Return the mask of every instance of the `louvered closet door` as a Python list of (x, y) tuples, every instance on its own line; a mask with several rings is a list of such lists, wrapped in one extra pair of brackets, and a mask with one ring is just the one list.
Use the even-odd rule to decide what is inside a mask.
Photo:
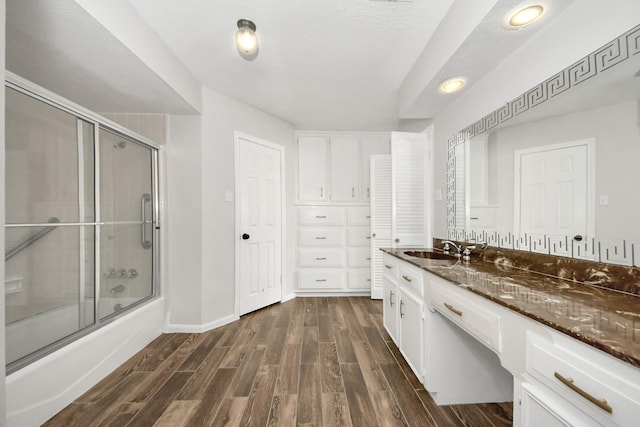
[(393, 239), (392, 243), (394, 247), (421, 246), (431, 244), (427, 240), (428, 227), (427, 222), (427, 211), (428, 203), (426, 199), (427, 153), (427, 147), (426, 134), (420, 134), (397, 132), (393, 132), (391, 145), (392, 159), (392, 206), (393, 224), (392, 233)]
[(391, 246), (392, 212), (391, 155), (386, 155), (372, 155), (370, 167), (370, 183), (371, 229), (372, 234), (371, 243), (371, 293), (372, 299), (382, 299), (383, 289), (383, 254), (379, 248)]

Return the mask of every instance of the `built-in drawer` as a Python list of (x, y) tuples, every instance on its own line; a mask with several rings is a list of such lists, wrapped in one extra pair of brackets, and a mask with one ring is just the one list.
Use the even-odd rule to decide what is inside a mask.
[(370, 269), (360, 268), (353, 268), (348, 270), (348, 289), (356, 289), (369, 290), (371, 287), (371, 278)]
[(298, 230), (297, 242), (298, 246), (321, 247), (344, 247), (346, 231), (342, 228), (334, 227), (323, 227), (321, 228), (306, 228)]
[(345, 207), (327, 206), (300, 206), (298, 209), (298, 213), (297, 220), (299, 225), (344, 225), (345, 221)]
[(348, 267), (370, 267), (371, 259), (371, 252), (369, 248), (361, 248), (348, 248)]
[(640, 371), (579, 342), (571, 342), (553, 331), (552, 335), (553, 341), (542, 338), (534, 332), (528, 331), (527, 336), (527, 347), (526, 366), (527, 372), (603, 425), (616, 425), (625, 426), (638, 425), (640, 414)]
[(371, 234), (369, 227), (358, 226), (360, 227), (350, 227), (348, 230), (348, 246), (365, 246), (370, 247), (371, 241)]
[(345, 266), (345, 252), (341, 249), (299, 248), (298, 251), (298, 267), (332, 267), (336, 268)]
[(300, 269), (297, 274), (298, 276), (298, 288), (303, 289), (341, 289), (345, 287), (346, 283), (346, 275), (344, 269)]
[(392, 256), (385, 253), (383, 256), (383, 276), (389, 279), (395, 284), (397, 284), (399, 275), (399, 260)]
[(403, 262), (401, 262), (399, 266), (399, 275), (398, 282), (399, 286), (404, 287), (409, 289), (419, 296), (422, 297), (424, 293), (423, 288), (423, 277), (422, 270), (413, 267)]
[(370, 206), (357, 206), (353, 207), (347, 207), (347, 217), (348, 225), (370, 225), (370, 220), (371, 216), (370, 211)]
[[(500, 332), (501, 320), (499, 315), (484, 308), (470, 298), (462, 296), (460, 292), (456, 292), (455, 285), (445, 284), (435, 280), (430, 280), (429, 284), (431, 296), (431, 303), (434, 308), (490, 348), (501, 353), (501, 336)], [(457, 291), (468, 292), (460, 289)]]

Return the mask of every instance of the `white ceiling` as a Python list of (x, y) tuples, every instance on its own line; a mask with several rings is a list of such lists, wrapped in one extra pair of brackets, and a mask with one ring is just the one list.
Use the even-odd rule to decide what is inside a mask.
[[(97, 112), (129, 112), (181, 114), (196, 114), (200, 106), (185, 100), (184, 94), (166, 78), (176, 73), (162, 74), (142, 55), (166, 53), (162, 64), (179, 64), (196, 86), (203, 85), (289, 122), (297, 129), (322, 130), (397, 130), (400, 119), (430, 119), (455, 101), (458, 94), (444, 96), (438, 92), (438, 84), (448, 76), (465, 75), (471, 86), (514, 50), (520, 47), (573, 0), (556, 1), (540, 25), (517, 31), (503, 30), (499, 22), (503, 14), (524, 0), (421, 0), (407, 1), (329, 0), (111, 0), (108, 4), (101, 0), (7, 0), (7, 69)], [(256, 22), (261, 48), (257, 59), (251, 62), (243, 60), (234, 49), (236, 23), (241, 17)], [(403, 84), (409, 89), (399, 113), (399, 94)], [(128, 45), (126, 37), (145, 41), (135, 46)], [(548, 5), (552, 0), (537, 0)]]
[[(453, 0), (394, 2), (358, 0), (242, 0), (219, 0), (213, 1), (191, 0), (129, 0), (147, 22), (204, 85), (290, 122), (300, 129), (391, 129), (397, 125), (397, 90), (405, 76), (437, 27)], [(239, 18), (249, 19), (256, 23), (261, 52), (253, 62), (244, 61), (234, 49), (235, 24)]]

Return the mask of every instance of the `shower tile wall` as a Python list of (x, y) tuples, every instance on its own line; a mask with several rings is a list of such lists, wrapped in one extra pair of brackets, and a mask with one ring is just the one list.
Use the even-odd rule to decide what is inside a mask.
[(103, 113), (103, 116), (145, 137), (159, 145), (165, 145), (167, 142), (167, 136), (168, 116), (161, 114), (148, 114), (126, 113)]

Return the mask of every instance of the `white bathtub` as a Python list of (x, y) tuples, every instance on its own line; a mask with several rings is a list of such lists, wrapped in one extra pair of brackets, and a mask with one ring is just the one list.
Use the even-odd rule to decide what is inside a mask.
[(7, 412), (7, 426), (25, 427), (38, 426), (62, 409), (133, 355), (161, 333), (164, 325), (164, 299), (160, 297), (145, 303), (97, 330), (7, 376), (6, 380)]
[[(80, 323), (78, 306), (74, 303), (70, 305), (53, 309), (7, 325), (5, 329), (6, 343), (6, 362), (10, 363), (71, 334), (78, 331)], [(99, 313), (103, 317), (113, 313), (117, 305), (125, 307), (136, 302), (137, 298), (124, 297), (120, 298), (102, 298), (99, 303)], [(90, 325), (93, 318), (93, 304), (88, 302), (85, 306), (85, 319), (88, 319), (86, 325)]]

